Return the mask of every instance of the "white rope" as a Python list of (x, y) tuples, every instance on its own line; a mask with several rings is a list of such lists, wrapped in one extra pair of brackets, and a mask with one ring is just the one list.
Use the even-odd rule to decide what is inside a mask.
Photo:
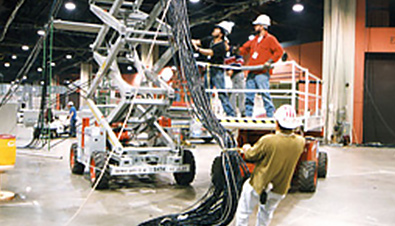
[[(93, 193), (104, 175), (106, 169), (109, 164), (109, 162), (115, 151), (115, 147), (109, 154), (107, 158), (103, 168), (99, 176), (94, 185), (91, 189), (84, 201), (79, 208), (75, 213), (68, 221), (65, 225), (66, 226), (70, 224), (79, 214), (82, 210)], [(142, 81), (140, 80), (138, 85), (133, 96), (127, 115), (122, 125), (122, 127), (118, 135), (118, 140), (119, 140), (126, 126), (127, 122), (130, 117), (133, 108), (135, 103), (135, 100), (137, 96)], [(158, 26), (155, 36), (154, 41), (151, 45), (149, 53), (149, 55), (152, 54), (153, 47), (156, 39), (158, 36), (159, 31), (161, 26)], [(165, 17), (168, 8), (170, 4), (169, 4), (171, 0), (168, 0), (167, 6), (164, 15)], [(91, 167), (90, 165), (89, 163), (89, 167)], [(163, 22), (163, 17), (162, 20)]]

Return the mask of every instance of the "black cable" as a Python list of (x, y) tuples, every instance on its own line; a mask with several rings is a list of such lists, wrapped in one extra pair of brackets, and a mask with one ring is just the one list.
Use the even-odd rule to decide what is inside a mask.
[(169, 12), (166, 16), (168, 24), (172, 27), (173, 40), (174, 45), (178, 47), (178, 57), (173, 61), (179, 64), (181, 77), (186, 80), (192, 102), (190, 103), (196, 116), (207, 130), (209, 130), (224, 151), (220, 154), (221, 170), (214, 169), (213, 172), (220, 175), (211, 175), (215, 178), (220, 177), (224, 178), (224, 185), (215, 186), (211, 183), (209, 190), (194, 206), (194, 208), (179, 214), (173, 214), (160, 217), (141, 223), (140, 226), (157, 225), (178, 225), (182, 226), (193, 225), (228, 225), (232, 220), (235, 214), (237, 207), (238, 199), (244, 179), (249, 176), (246, 165), (240, 156), (237, 151), (230, 150), (236, 148), (236, 143), (233, 137), (219, 122), (212, 110), (209, 99), (205, 91), (204, 85), (196, 65), (196, 62), (193, 56), (193, 48), (191, 44), (191, 38), (189, 30), (189, 23), (185, 0), (172, 0), (170, 4)]

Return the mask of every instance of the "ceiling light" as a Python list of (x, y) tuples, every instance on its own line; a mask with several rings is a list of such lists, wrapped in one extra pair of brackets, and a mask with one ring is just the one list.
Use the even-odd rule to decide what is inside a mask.
[(25, 45), (24, 44), (21, 48), (23, 49), (21, 50), (28, 51), (29, 50), (29, 46)]
[(72, 2), (67, 2), (65, 5), (65, 7), (66, 9), (71, 11), (75, 9), (76, 7), (76, 5)]
[(54, 66), (55, 68), (56, 64), (55, 62), (51, 62), (50, 64), (53, 68)]
[(16, 60), (17, 59), (17, 55), (14, 54), (10, 57), (14, 60)]
[(200, 0), (190, 0), (191, 3), (196, 3), (200, 2)]
[(10, 63), (9, 62), (5, 62), (4, 65), (4, 67), (8, 67), (6, 68), (10, 67)]
[(300, 12), (304, 10), (304, 6), (300, 3), (295, 3), (297, 4), (294, 4), (292, 8), (294, 10), (292, 11), (299, 12)]
[(72, 59), (72, 55), (70, 54), (68, 54), (64, 57), (67, 59)]
[(37, 70), (37, 72), (42, 72), (44, 70), (40, 67), (38, 67)]
[(43, 30), (38, 30), (37, 33), (38, 35), (43, 36), (45, 35), (45, 31)]

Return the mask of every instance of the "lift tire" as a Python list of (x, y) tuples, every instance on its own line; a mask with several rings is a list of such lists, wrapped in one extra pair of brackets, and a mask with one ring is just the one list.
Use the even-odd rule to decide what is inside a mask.
[(328, 161), (327, 153), (325, 152), (319, 152), (318, 161), (318, 177), (321, 178), (326, 178), (327, 173)]
[(317, 163), (314, 161), (304, 161), (302, 162), (301, 162), (298, 168), (298, 183), (299, 191), (304, 192), (313, 192), (316, 190), (317, 184), (317, 175), (318, 177)]
[[(107, 154), (104, 152), (94, 151), (91, 155), (89, 167), (90, 167), (89, 172), (90, 179), (92, 188), (96, 184), (103, 169), (107, 158)], [(101, 179), (98, 183), (96, 187), (97, 190), (107, 189), (109, 188), (110, 176), (109, 170), (108, 166), (107, 166)]]
[(70, 156), (69, 160), (71, 172), (74, 174), (82, 175), (84, 171), (85, 166), (81, 163), (78, 160), (78, 145), (77, 143), (73, 143), (71, 146), (70, 151)]
[(190, 184), (194, 179), (196, 170), (195, 160), (193, 155), (191, 151), (187, 150), (184, 150), (183, 157), (183, 164), (189, 164), (190, 166), (190, 170), (189, 172), (175, 173), (173, 174), (177, 184), (179, 185), (186, 186)]
[(216, 189), (216, 190), (221, 191), (224, 189), (225, 180), (222, 163), (222, 158), (223, 157), (219, 156), (215, 158), (212, 164), (211, 171), (211, 178), (212, 182)]

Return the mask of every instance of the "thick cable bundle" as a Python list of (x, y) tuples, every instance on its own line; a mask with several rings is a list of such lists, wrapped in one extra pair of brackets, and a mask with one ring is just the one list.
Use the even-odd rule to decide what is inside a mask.
[(244, 163), (239, 154), (233, 150), (229, 152), (225, 152), (214, 160), (212, 170), (212, 182), (210, 187), (206, 194), (194, 205), (184, 212), (179, 214), (173, 214), (153, 219), (140, 224), (140, 226), (158, 226), (156, 225), (171, 226), (222, 225), (228, 225), (232, 220), (237, 209), (238, 197), (240, 193), (242, 184), (248, 172)]
[(236, 211), (239, 193), (240, 193), (243, 181), (249, 173), (244, 162), (238, 153), (234, 150), (236, 143), (232, 136), (219, 122), (219, 121), (213, 113), (208, 97), (205, 91), (203, 82), (197, 68), (192, 49), (186, 3), (185, 0), (170, 0), (170, 4), (169, 11), (166, 16), (167, 21), (172, 28), (173, 40), (178, 48), (178, 57), (177, 61), (181, 70), (181, 75), (187, 82), (194, 112), (205, 128), (212, 133), (218, 143), (224, 151), (221, 156), (216, 158), (213, 164), (212, 171), (212, 183), (207, 193), (193, 206), (188, 210), (183, 213), (164, 216), (142, 223), (141, 226), (154, 225), (181, 225), (185, 226), (190, 225), (228, 225), (232, 220)]

